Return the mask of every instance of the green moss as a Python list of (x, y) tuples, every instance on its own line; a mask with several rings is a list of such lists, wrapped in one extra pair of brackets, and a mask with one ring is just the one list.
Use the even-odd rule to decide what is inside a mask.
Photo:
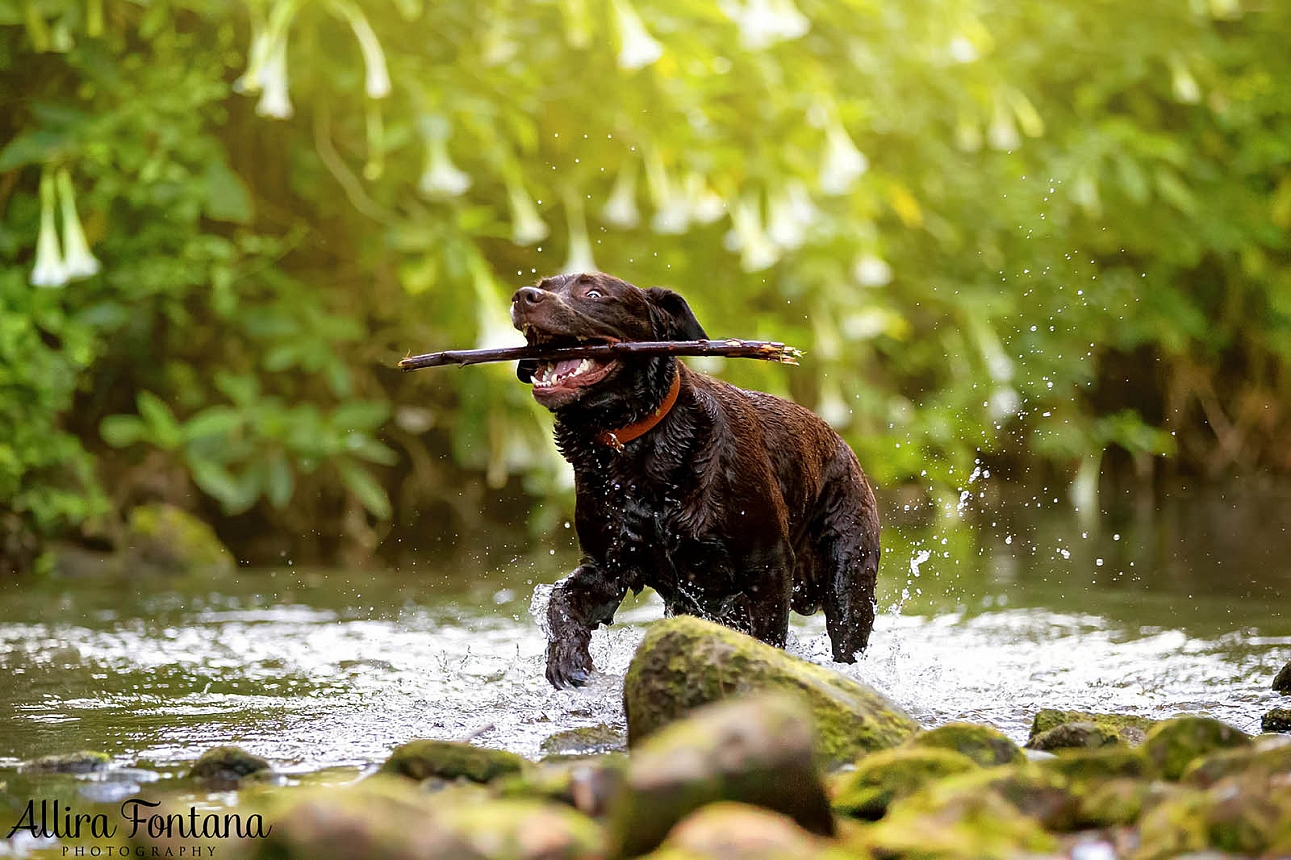
[(1054, 757), (1036, 763), (1038, 767), (1061, 775), (1074, 792), (1079, 794), (1100, 783), (1115, 778), (1145, 778), (1153, 771), (1147, 758), (1140, 750), (1121, 747), (1106, 747), (1098, 750), (1059, 750)]
[(594, 726), (576, 728), (558, 732), (546, 738), (539, 747), (543, 754), (574, 755), (597, 754), (622, 750), (626, 744), (623, 729), (605, 724), (599, 724)]
[(1076, 824), (1081, 828), (1127, 826), (1138, 820), (1153, 792), (1151, 784), (1146, 781), (1121, 777), (1102, 782), (1078, 798)]
[(1191, 785), (1208, 787), (1227, 777), (1240, 776), (1265, 779), (1278, 774), (1291, 773), (1291, 744), (1263, 748), (1252, 746), (1217, 751), (1193, 760), (1182, 775), (1181, 780)]
[(1027, 748), (1045, 751), (1075, 748), (1093, 749), (1123, 744), (1122, 737), (1116, 730), (1090, 722), (1070, 722), (1060, 724), (1034, 736), (1028, 741)]
[(674, 827), (659, 852), (648, 855), (653, 860), (668, 856), (702, 858), (706, 860), (777, 860), (803, 860), (820, 857), (829, 845), (827, 841), (800, 828), (789, 817), (761, 808), (740, 803), (723, 802), (708, 805), (692, 814)]
[(1124, 743), (1132, 746), (1144, 742), (1147, 733), (1157, 721), (1137, 715), (1043, 709), (1035, 714), (1027, 746), (1031, 746), (1034, 739), (1039, 735), (1052, 730), (1065, 723), (1090, 723), (1112, 732)]
[(967, 723), (950, 723), (929, 731), (919, 733), (907, 741), (907, 746), (928, 749), (946, 749), (961, 753), (984, 767), (1011, 763), (1023, 759), (1024, 753), (1014, 742), (1001, 732), (990, 727)]
[(230, 745), (212, 748), (201, 755), (191, 768), (189, 776), (196, 779), (235, 782), (251, 774), (272, 770), (271, 765), (266, 759), (249, 753), (239, 747)]
[(90, 751), (81, 751), (72, 753), (49, 755), (22, 764), (22, 770), (33, 772), (88, 773), (106, 768), (110, 761), (110, 756), (105, 753)]
[(1291, 661), (1288, 661), (1275, 676), (1271, 685), (1273, 690), (1286, 694), (1291, 693)]
[(781, 694), (763, 694), (746, 699), (716, 703), (696, 710), (690, 717), (659, 730), (630, 755), (624, 788), (610, 813), (611, 840), (626, 857), (655, 849), (675, 823), (706, 804), (729, 800), (759, 806), (787, 815), (808, 832), (831, 835), (835, 825), (813, 756), (813, 737), (810, 714), (800, 700)]
[(524, 770), (530, 764), (521, 757), (509, 752), (484, 748), (465, 743), (439, 740), (414, 740), (396, 748), (380, 769), (379, 773), (400, 775), (418, 781), (434, 777), (447, 780), (462, 778), (479, 783), (487, 783), (496, 778)]
[(1157, 772), (1167, 779), (1176, 780), (1180, 778), (1191, 761), (1214, 750), (1249, 746), (1250, 738), (1239, 730), (1212, 718), (1192, 716), (1185, 716), (1172, 719), (1157, 725), (1149, 733), (1144, 745), (1145, 751)]
[(1263, 715), (1261, 721), (1261, 731), (1268, 732), (1291, 733), (1291, 708), (1279, 707), (1272, 709)]
[(125, 555), (131, 566), (167, 573), (212, 573), (228, 571), (236, 567), (234, 558), (208, 525), (185, 511), (167, 504), (153, 503), (135, 507), (129, 513), (126, 531)]
[(502, 777), (490, 783), (490, 787), (498, 797), (510, 799), (527, 799), (557, 802), (570, 806), (587, 815), (598, 817), (605, 813), (622, 788), (627, 764), (626, 756), (613, 754), (560, 761), (545, 761), (520, 773)]
[(780, 691), (794, 694), (807, 702), (815, 719), (818, 749), (826, 760), (836, 763), (851, 761), (863, 753), (897, 746), (919, 729), (916, 721), (873, 689), (728, 628), (690, 616), (678, 616), (653, 623), (629, 666), (623, 693), (630, 747), (703, 704), (760, 691)]
[(1185, 792), (1161, 804), (1143, 816), (1139, 829), (1139, 848), (1132, 856), (1132, 860), (1162, 860), (1184, 854), (1206, 850), (1209, 842), (1205, 815), (1211, 801), (1201, 792)]
[(832, 804), (836, 813), (869, 820), (876, 820), (884, 814), (892, 801), (912, 794), (930, 783), (945, 777), (977, 769), (978, 765), (965, 755), (946, 749), (900, 748), (873, 753), (860, 759), (854, 771), (840, 775), (835, 781)]
[(856, 841), (878, 855), (938, 860), (942, 858), (972, 858), (978, 860), (1015, 857), (1028, 853), (1052, 852), (1056, 847), (1056, 840), (1042, 830), (1038, 823), (1024, 815), (993, 791), (974, 793), (956, 793), (933, 805), (922, 794), (894, 803), (883, 820), (869, 828)]
[(932, 808), (943, 806), (958, 796), (995, 795), (1009, 804), (1021, 814), (1037, 821), (1046, 828), (1059, 831), (1072, 829), (1075, 819), (1076, 802), (1064, 777), (1055, 771), (1042, 768), (1034, 763), (1024, 761), (1009, 765), (973, 771), (936, 781), (903, 802), (911, 805), (924, 804)]

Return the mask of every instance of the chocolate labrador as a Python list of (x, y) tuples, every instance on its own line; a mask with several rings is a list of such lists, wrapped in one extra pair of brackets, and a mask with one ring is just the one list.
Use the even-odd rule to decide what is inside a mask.
[[(767, 394), (744, 390), (691, 370), (672, 357), (628, 357), (609, 360), (520, 361), (516, 374), (532, 386), (536, 401), (554, 412), (556, 445), (573, 467), (576, 481), (576, 529), (584, 556), (581, 565), (555, 587), (548, 608), (547, 679), (557, 688), (584, 685), (593, 669), (588, 648), (593, 628), (610, 622), (629, 589), (655, 588), (670, 615), (685, 613), (711, 619), (783, 648), (790, 610), (808, 615), (823, 607), (835, 661), (850, 662), (866, 647), (874, 619), (874, 587), (880, 555), (878, 517), (873, 493), (851, 449), (824, 421), (802, 406)], [(531, 345), (705, 339), (707, 335), (680, 294), (658, 287), (643, 289), (601, 273), (556, 276), (518, 290), (512, 299), (511, 319)]]

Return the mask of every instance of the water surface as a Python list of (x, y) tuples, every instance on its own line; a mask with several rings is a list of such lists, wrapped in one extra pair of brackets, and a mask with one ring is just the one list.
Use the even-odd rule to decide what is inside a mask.
[[(0, 767), (43, 754), (101, 749), (122, 763), (164, 768), (193, 758), (210, 746), (234, 742), (293, 772), (376, 764), (397, 744), (418, 737), (455, 738), (478, 732), (478, 742), (536, 757), (545, 738), (561, 729), (600, 724), (622, 727), (622, 675), (646, 625), (663, 611), (650, 591), (625, 605), (614, 628), (595, 633), (592, 653), (600, 672), (589, 689), (556, 692), (542, 679), (544, 636), (530, 609), (577, 560), (568, 531), (558, 543), (502, 564), (422, 558), (414, 570), (243, 570), (222, 579), (10, 583), (0, 594)], [(1021, 742), (1038, 707), (1126, 711), (1161, 717), (1182, 712), (1209, 713), (1251, 733), (1279, 697), (1268, 689), (1271, 677), (1291, 655), (1291, 556), (1285, 552), (1291, 505), (1283, 495), (1257, 497), (1187, 496), (1115, 517), (1083, 522), (1062, 499), (1026, 498), (975, 516), (976, 526), (890, 526), (885, 530), (879, 618), (870, 649), (858, 665), (835, 668), (881, 689), (929, 726), (960, 718), (994, 724)], [(791, 651), (820, 663), (830, 662), (822, 617), (794, 618)]]

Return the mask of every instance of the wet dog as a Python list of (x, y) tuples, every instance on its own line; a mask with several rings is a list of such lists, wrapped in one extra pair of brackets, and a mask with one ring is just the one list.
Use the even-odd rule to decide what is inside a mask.
[[(805, 615), (823, 608), (835, 661), (851, 662), (867, 645), (874, 618), (874, 587), (880, 555), (879, 524), (874, 495), (851, 449), (823, 420), (796, 403), (723, 383), (666, 356), (519, 362), (517, 373), (539, 403), (555, 413), (557, 447), (573, 468), (576, 481), (576, 528), (583, 554), (582, 564), (555, 587), (547, 611), (549, 626), (546, 677), (557, 688), (583, 685), (594, 670), (588, 649), (593, 628), (610, 622), (629, 589), (655, 588), (669, 613), (706, 617), (783, 648), (790, 609)], [(556, 276), (518, 290), (512, 299), (511, 320), (532, 345), (706, 339), (705, 332), (680, 294), (659, 287), (644, 289), (600, 273)]]

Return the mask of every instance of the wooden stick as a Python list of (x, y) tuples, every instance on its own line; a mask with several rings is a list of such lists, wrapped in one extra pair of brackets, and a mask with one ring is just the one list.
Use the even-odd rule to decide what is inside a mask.
[(469, 365), (481, 363), (528, 359), (558, 361), (565, 359), (596, 358), (606, 359), (627, 356), (699, 356), (708, 355), (759, 359), (795, 365), (802, 354), (802, 350), (777, 342), (729, 339), (721, 340), (622, 342), (569, 347), (525, 346), (489, 349), (455, 350), (404, 357), (398, 365), (403, 371), (450, 365)]

